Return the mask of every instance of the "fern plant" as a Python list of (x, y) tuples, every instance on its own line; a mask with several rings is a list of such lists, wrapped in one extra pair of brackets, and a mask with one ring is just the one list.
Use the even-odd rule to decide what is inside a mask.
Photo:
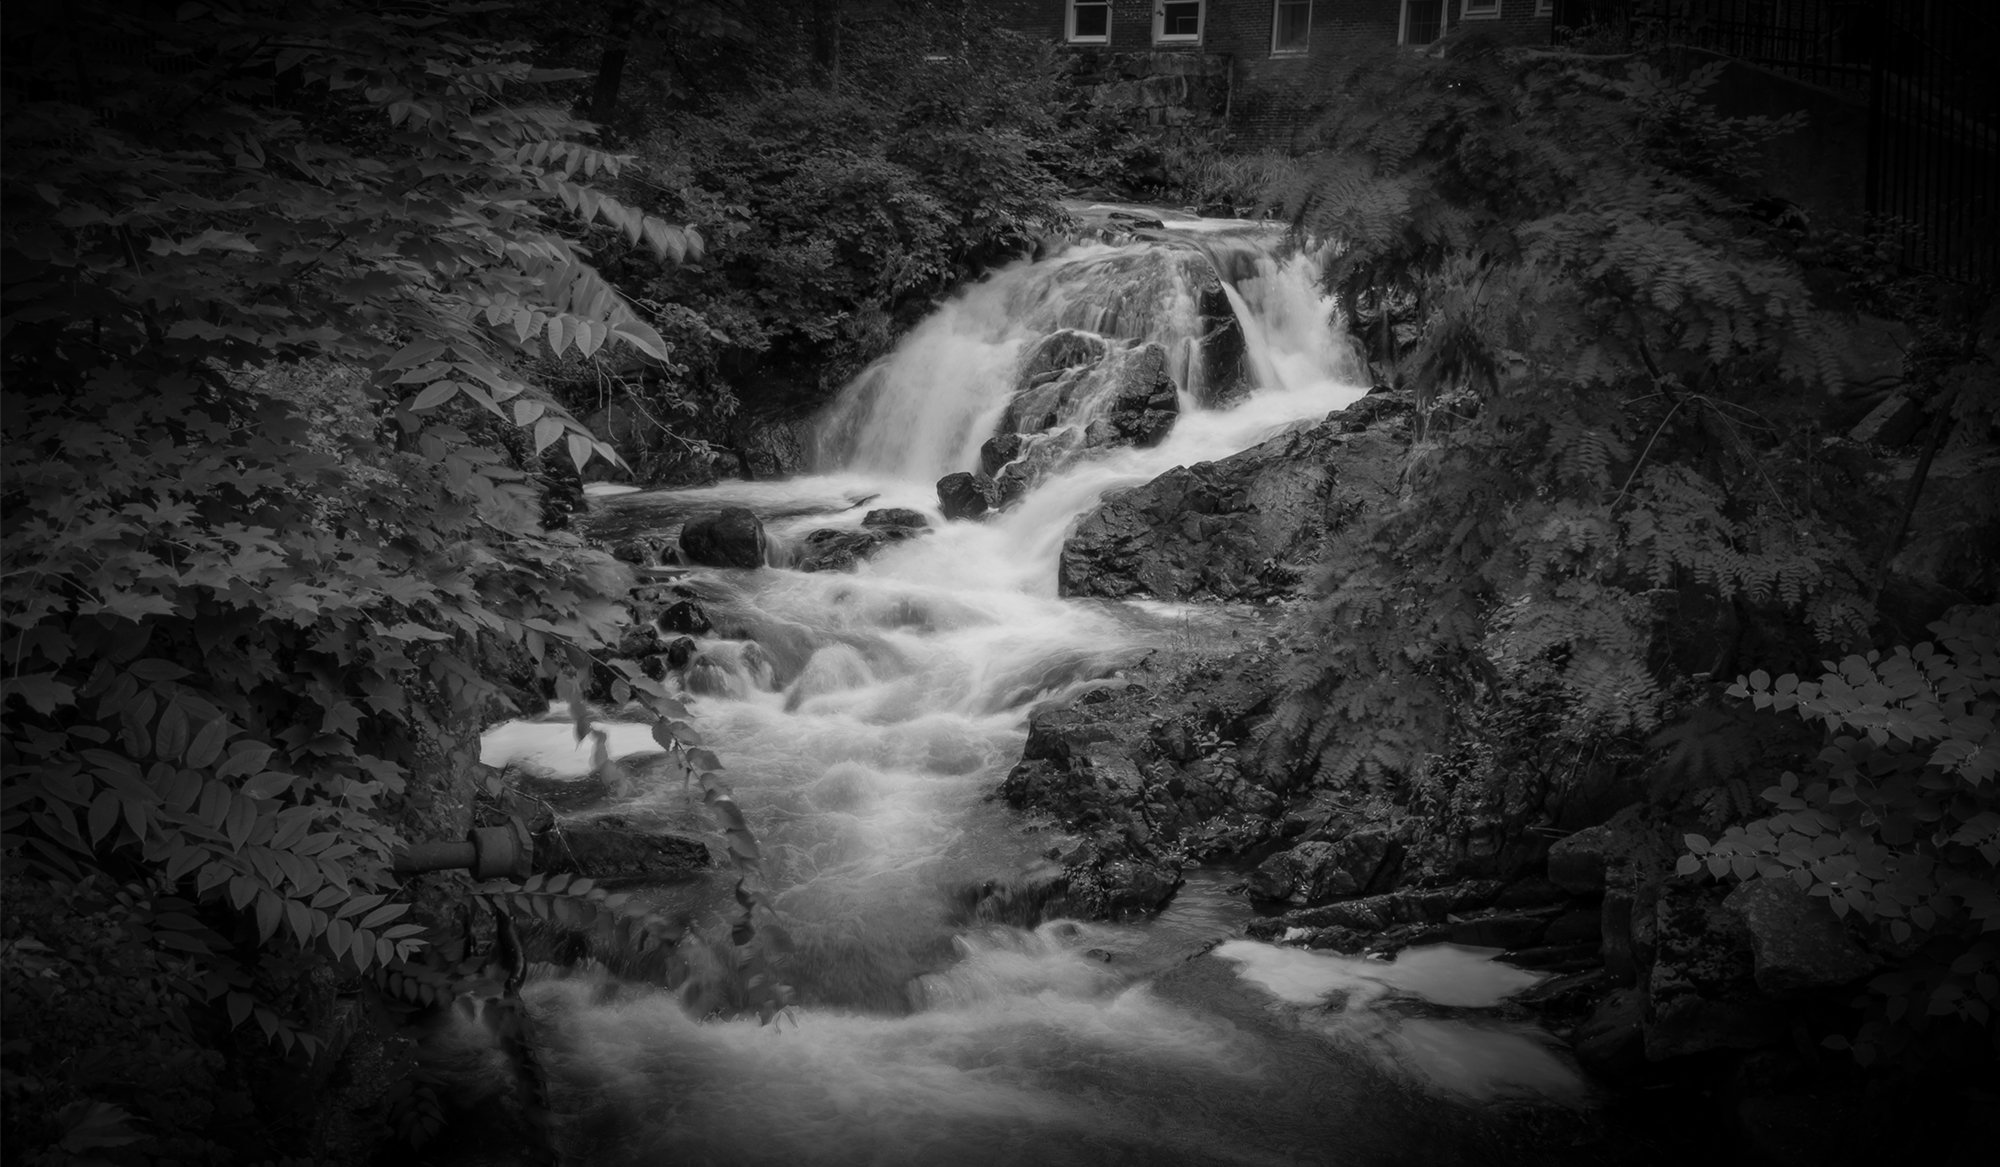
[[(0, 821), (9, 880), (110, 881), (129, 889), (131, 926), (188, 968), (161, 986), (311, 1054), (319, 1041), (257, 996), (258, 970), (286, 951), (305, 951), (351, 975), (409, 965), (425, 937), (389, 867), (408, 830), (426, 827), (406, 797), (469, 758), (482, 723), (512, 707), (494, 673), (521, 665), (545, 681), (582, 669), (617, 630), (629, 575), (608, 558), (540, 528), (534, 482), (505, 452), (481, 444), (472, 417), (486, 415), (575, 463), (618, 456), (522, 374), (531, 356), (623, 348), (642, 361), (669, 355), (656, 330), (598, 274), (563, 225), (605, 224), (667, 262), (700, 253), (702, 238), (590, 189), (626, 161), (587, 144), (588, 128), (537, 95), (575, 75), (540, 70), (476, 34), (473, 5), (382, 11), (331, 3), (188, 6), (173, 20), (123, 5), (80, 3), (11, 20), (7, 35), (39, 41), (8, 73), (4, 197), (5, 533), (9, 563), (0, 598), (6, 718)], [(98, 63), (83, 87), (64, 62)]]

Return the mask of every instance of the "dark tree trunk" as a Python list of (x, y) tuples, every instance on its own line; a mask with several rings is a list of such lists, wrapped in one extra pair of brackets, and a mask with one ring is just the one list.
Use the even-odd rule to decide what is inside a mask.
[(589, 112), (590, 121), (607, 126), (615, 113), (622, 74), (628, 58), (631, 37), (636, 24), (639, 6), (636, 0), (628, 0), (614, 6), (610, 11), (605, 45), (594, 87)]
[(837, 87), (840, 67), (840, 34), (841, 0), (814, 0), (814, 59), (821, 86), (829, 91)]

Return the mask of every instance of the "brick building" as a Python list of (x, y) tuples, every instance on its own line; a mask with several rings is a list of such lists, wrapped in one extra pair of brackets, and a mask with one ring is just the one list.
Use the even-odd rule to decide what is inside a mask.
[(1282, 149), (1295, 145), (1320, 108), (1333, 82), (1367, 55), (1430, 44), (1453, 28), (1480, 26), (1512, 41), (1547, 44), (1553, 31), (1554, 0), (973, 0), (1009, 27), (1054, 41), (1079, 56), (1079, 80), (1113, 88), (1149, 125), (1211, 128), (1220, 122), (1236, 145)]

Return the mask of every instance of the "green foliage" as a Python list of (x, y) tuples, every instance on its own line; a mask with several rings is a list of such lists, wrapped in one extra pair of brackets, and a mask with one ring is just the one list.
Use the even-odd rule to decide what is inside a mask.
[(1637, 62), (1615, 77), (1563, 59), (1522, 60), (1475, 48), (1450, 59), (1402, 58), (1361, 72), (1322, 133), (1330, 148), (1305, 162), (1283, 196), (1297, 230), (1337, 242), (1326, 276), (1384, 377), (1415, 393), (1421, 432), (1407, 472), (1411, 501), (1377, 527), (1367, 554), (1336, 566), (1319, 623), (1319, 644), (1290, 678), (1292, 696), (1281, 722), (1331, 782), (1404, 776), (1481, 701), (1518, 709), (1556, 743), (1643, 742), (1673, 713), (1674, 674), (1706, 637), (1685, 623), (1689, 611), (1803, 620), (1828, 643), (1852, 641), (1871, 618), (1863, 564), (1843, 523), (1843, 499), (1824, 490), (1808, 433), (1788, 432), (1772, 418), (1838, 383), (1832, 340), (1796, 266), (1773, 249), (1763, 226), (1743, 213), (1749, 150), (1785, 123), (1719, 117), (1702, 99), (1715, 71), (1675, 79)]
[(1825, 726), (1826, 738), (1816, 774), (1786, 773), (1760, 796), (1774, 811), (1726, 831), (1715, 841), (1689, 834), (1679, 872), (1737, 879), (1788, 879), (1844, 917), (1851, 914), (1882, 931), (1887, 948), (1920, 953), (1922, 960), (1873, 980), (1873, 1014), (1854, 1038), (1838, 1040), (1864, 1062), (1898, 1053), (1930, 1018), (1955, 1017), (1990, 1028), (2000, 996), (2000, 782), (2000, 607), (1957, 608), (1932, 626), (1936, 641), (1846, 657), (1814, 680), (1756, 672), (1737, 678), (1729, 694)]
[[(695, 418), (726, 416), (740, 407), (759, 414), (814, 408), (891, 345), (897, 335), (961, 280), (1029, 250), (1043, 231), (1062, 222), (1060, 174), (1077, 158), (1077, 132), (1068, 124), (1068, 90), (1050, 48), (998, 29), (968, 27), (963, 41), (937, 42), (936, 13), (895, 14), (847, 47), (840, 86), (829, 90), (760, 56), (743, 64), (765, 82), (746, 92), (742, 76), (720, 83), (707, 97), (654, 117), (635, 151), (648, 162), (647, 198), (678, 217), (702, 223), (711, 250), (703, 262), (665, 272), (626, 270), (621, 279), (648, 300), (683, 306), (664, 323), (673, 365), (641, 383), (629, 378), (617, 391), (664, 441), (668, 427), (703, 432)], [(577, 390), (595, 393), (596, 379), (576, 376)]]
[[(626, 176), (629, 159), (587, 145), (586, 128), (536, 94), (566, 77), (522, 62), (521, 47), (484, 42), (469, 7), (385, 13), (346, 4), (247, 4), (149, 18), (121, 5), (77, 4), (10, 20), (7, 86), (4, 254), (6, 579), (0, 586), (0, 654), (5, 667), (4, 842), (11, 897), (24, 880), (121, 887), (124, 935), (168, 962), (129, 966), (149, 995), (182, 996), (310, 1056), (319, 1044), (268, 999), (267, 973), (291, 951), (355, 974), (408, 964), (424, 940), (389, 867), (406, 831), (426, 828), (403, 796), (463, 761), (485, 719), (512, 706), (493, 676), (519, 670), (548, 679), (583, 669), (623, 619), (624, 568), (539, 525), (537, 487), (517, 459), (483, 442), (488, 418), (574, 463), (617, 457), (526, 376), (532, 359), (624, 348), (637, 360), (665, 357), (664, 341), (593, 268), (564, 230), (594, 229), (665, 261), (699, 258), (705, 241), (577, 180)], [(80, 87), (68, 63), (86, 58), (95, 70)]]

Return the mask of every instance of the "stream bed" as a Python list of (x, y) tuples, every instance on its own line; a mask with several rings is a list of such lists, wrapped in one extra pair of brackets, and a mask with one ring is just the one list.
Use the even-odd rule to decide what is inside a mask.
[[(1525, 1132), (1585, 1125), (1590, 1095), (1555, 1041), (1495, 1008), (1539, 977), (1494, 961), (1492, 951), (1445, 946), (1408, 950), (1391, 963), (1241, 940), (1252, 911), (1233, 872), (1198, 869), (1156, 918), (1116, 923), (1053, 919), (1026, 926), (967, 918), (962, 890), (1046, 874), (1061, 835), (990, 798), (1019, 755), (1033, 705), (1098, 684), (1152, 650), (1225, 645), (1268, 620), (1258, 607), (1060, 599), (1055, 570), (1065, 531), (1106, 492), (1234, 452), (1353, 402), (1365, 393), (1306, 256), (1285, 254), (1274, 235), (1188, 226), (1185, 239), (1088, 246), (1000, 271), (940, 308), (828, 411), (810, 475), (689, 490), (597, 493), (593, 534), (671, 536), (688, 516), (743, 505), (763, 518), (779, 565), (808, 531), (859, 525), (866, 510), (903, 506), (928, 516), (929, 532), (885, 547), (850, 573), (698, 568), (687, 578), (715, 626), (681, 676), (699, 734), (715, 749), (763, 850), (772, 900), (798, 946), (805, 1001), (772, 1024), (711, 1018), (688, 996), (583, 974), (531, 982), (565, 1152), (577, 1162), (612, 1164), (1435, 1164), (1545, 1161)], [(1043, 337), (1065, 328), (1166, 352), (1179, 397), (1177, 420), (1156, 446), (1094, 446), (1082, 438), (1104, 410), (1085, 378), (1062, 372), (1050, 455), (1014, 505), (976, 522), (942, 520), (935, 480), (972, 465), (1017, 393), (1021, 362)], [(623, 778), (608, 808), (627, 822), (687, 830), (699, 820), (683, 782), (667, 778), (646, 724), (599, 721)], [(485, 761), (580, 779), (593, 764), (561, 716), (491, 730)], [(1217, 273), (1243, 341), (1230, 391), (1204, 362), (1201, 281)], [(692, 909), (726, 907), (721, 880), (693, 892)]]

